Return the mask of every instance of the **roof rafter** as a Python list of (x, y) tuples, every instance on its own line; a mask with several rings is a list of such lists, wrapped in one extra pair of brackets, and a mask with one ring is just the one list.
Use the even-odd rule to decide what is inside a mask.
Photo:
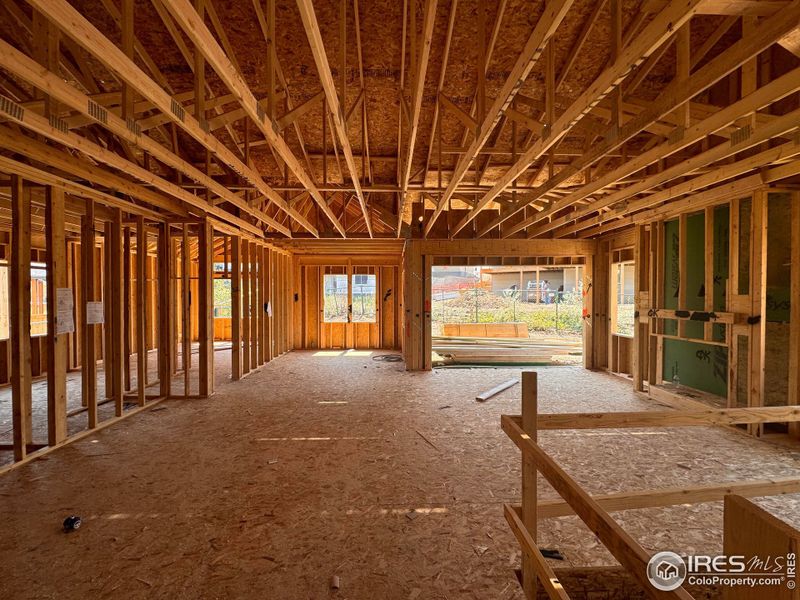
[[(361, 209), (370, 237), (373, 237), (373, 229), (359, 177), (348, 135), (345, 115), (338, 96), (314, 9), (312, 0), (296, 0), (311, 49), (333, 122), (339, 138), (346, 165), (351, 177)], [(343, 47), (346, 41), (340, 40)]]
[(476, 217), (475, 216), (527, 169), (530, 164), (545, 153), (566, 135), (578, 121), (590, 111), (592, 107), (613, 91), (635, 66), (639, 64), (669, 38), (674, 31), (690, 19), (697, 11), (702, 0), (694, 0), (684, 1), (672, 0), (630, 44), (621, 51), (619, 56), (611, 66), (603, 71), (575, 102), (556, 120), (548, 137), (541, 138), (525, 151), (516, 164), (504, 174), (488, 193), (481, 198), (475, 209), (471, 211), (456, 225), (453, 234), (457, 233)]
[[(343, 237), (346, 235), (342, 225), (328, 206), (311, 178), (287, 144), (274, 129), (272, 120), (268, 122), (266, 114), (259, 104), (239, 70), (235, 68), (228, 57), (188, 0), (161, 0), (178, 24), (195, 45), (196, 50), (200, 51), (228, 89), (234, 93), (250, 119), (255, 122), (258, 128), (298, 180), (308, 189), (312, 196)], [(286, 206), (285, 201), (273, 191), (271, 192)], [(302, 216), (296, 213), (303, 223), (309, 224)], [(266, 186), (262, 178), (257, 176), (261, 183)], [(267, 196), (274, 201), (273, 195)]]
[(546, 4), (544, 11), (529, 37), (523, 50), (518, 57), (496, 98), (487, 112), (466, 154), (461, 157), (449, 182), (433, 214), (426, 224), (425, 233), (429, 233), (458, 185), (461, 181), (480, 150), (488, 140), (495, 127), (543, 52), (548, 41), (554, 34), (575, 0), (564, 0), (560, 2), (550, 2)]

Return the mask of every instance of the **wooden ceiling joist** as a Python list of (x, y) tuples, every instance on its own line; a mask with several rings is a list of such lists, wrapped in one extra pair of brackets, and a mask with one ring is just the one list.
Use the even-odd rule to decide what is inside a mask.
[[(709, 117), (685, 130), (682, 137), (667, 141), (625, 162), (615, 169), (601, 176), (553, 204), (547, 209), (505, 230), (504, 235), (511, 235), (540, 222), (549, 221), (540, 228), (533, 230), (539, 234), (556, 227), (558, 220), (547, 220), (554, 214), (602, 190), (612, 184), (704, 139), (715, 132), (742, 117), (800, 89), (800, 70), (795, 70), (773, 81), (737, 102), (713, 114)], [(727, 149), (736, 152), (740, 151), (739, 147), (723, 143), (717, 147), (715, 157)], [(615, 201), (593, 203), (589, 206), (603, 207)], [(570, 218), (577, 218), (586, 213), (582, 210), (570, 215)], [(775, 129), (779, 135), (787, 130), (781, 126)], [(720, 158), (713, 158), (707, 161), (701, 161), (701, 164), (708, 164)], [(622, 192), (639, 189), (635, 187), (623, 188)], [(687, 163), (681, 162), (677, 167), (685, 167)], [(759, 129), (762, 133), (769, 130)]]
[(454, 172), (433, 214), (425, 225), (425, 232), (429, 233), (438, 217), (444, 209), (456, 188), (461, 181), (480, 150), (486, 143), (501, 118), (544, 51), (548, 41), (553, 36), (575, 0), (566, 0), (561, 2), (550, 2), (546, 4), (545, 9), (505, 81), (502, 88), (482, 120), (466, 154), (459, 159)]
[(516, 164), (504, 174), (488, 193), (483, 196), (475, 208), (462, 218), (451, 233), (456, 234), (475, 218), (480, 211), (484, 208), (527, 169), (529, 165), (548, 151), (583, 117), (599, 102), (616, 88), (635, 66), (639, 64), (671, 37), (673, 31), (688, 21), (697, 11), (701, 0), (673, 1), (650, 22), (641, 35), (634, 38), (610, 67), (604, 70), (570, 107), (556, 120), (548, 137), (539, 139), (532, 147), (525, 151)]
[[(206, 60), (231, 92), (235, 95), (247, 114), (294, 175), (309, 192), (320, 207), (342, 236), (346, 236), (344, 228), (328, 206), (312, 179), (282, 137), (276, 131), (271, 119), (268, 123), (266, 114), (259, 104), (240, 72), (232, 63), (198, 14), (187, 0), (161, 0), (182, 29), (195, 45), (196, 50), (202, 53)], [(286, 205), (282, 198), (269, 188), (285, 207)], [(298, 218), (307, 223), (304, 217), (296, 213)], [(262, 179), (257, 176), (262, 185), (268, 188)], [(275, 202), (272, 195), (265, 194), (269, 198)]]
[[(603, 141), (558, 174), (547, 181), (534, 192), (524, 195), (520, 200), (521, 206), (515, 211), (500, 216), (478, 233), (483, 235), (521, 210), (526, 203), (539, 199), (547, 192), (557, 187), (639, 133), (651, 123), (659, 119), (731, 73), (752, 57), (766, 49), (793, 27), (800, 17), (800, 2), (796, 2), (784, 12), (786, 18), (776, 16), (760, 24), (754, 32), (735, 43), (726, 51), (682, 81), (675, 81), (645, 110), (627, 122), (615, 132), (610, 131)], [(497, 192), (499, 184), (489, 192), (491, 196)], [(470, 220), (475, 217), (472, 212), (464, 218)]]
[(19, 76), (57, 100), (107, 128), (113, 133), (132, 144), (137, 145), (157, 159), (182, 173), (244, 211), (253, 214), (260, 220), (288, 237), (292, 236), (291, 231), (263, 213), (252, 210), (246, 203), (226, 188), (144, 134), (139, 135), (129, 129), (127, 124), (122, 118), (92, 106), (92, 101), (75, 87), (65, 82), (56, 75), (39, 67), (36, 63), (0, 39), (0, 66)]
[[(332, 120), (340, 142), (346, 165), (352, 181), (370, 237), (374, 235), (362, 188), (347, 130), (347, 126), (344, 108), (340, 102), (320, 31), (313, 5), (312, 0), (296, 0), (315, 62)], [(341, 39), (341, 45), (345, 47), (345, 40)]]
[[(45, 15), (67, 35), (73, 39), (123, 80), (136, 88), (138, 93), (150, 100), (157, 109), (170, 116), (171, 120), (204, 146), (223, 163), (255, 185), (259, 191), (281, 207), (286, 206), (282, 198), (268, 186), (256, 171), (246, 166), (223, 144), (213, 135), (204, 131), (199, 122), (120, 50), (106, 37), (64, 0), (29, 0), (30, 4)], [(313, 233), (317, 230), (300, 215), (292, 217)], [(254, 211), (248, 207), (248, 212)]]
[[(406, 205), (414, 153), (419, 125), (419, 120), (428, 66), (438, 0), (426, 0), (424, 6), (421, 45), (418, 56), (414, 57), (417, 70), (413, 75), (412, 81), (411, 104), (409, 118), (409, 132), (403, 161), (398, 165), (400, 169), (400, 179), (399, 183), (401, 188), (396, 233), (399, 238), (402, 228), (402, 219)], [(412, 22), (413, 27), (410, 33), (412, 42), (416, 43), (416, 24)], [(402, 88), (400, 92), (401, 101), (404, 101)]]

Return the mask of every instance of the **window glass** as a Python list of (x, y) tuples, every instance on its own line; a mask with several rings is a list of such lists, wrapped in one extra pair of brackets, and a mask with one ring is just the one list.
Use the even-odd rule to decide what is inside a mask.
[(323, 283), (324, 291), (324, 303), (323, 322), (347, 322), (348, 318), (348, 278), (346, 274), (325, 274)]
[(353, 322), (376, 322), (376, 275), (372, 274), (355, 274), (353, 277), (352, 301), (353, 305)]

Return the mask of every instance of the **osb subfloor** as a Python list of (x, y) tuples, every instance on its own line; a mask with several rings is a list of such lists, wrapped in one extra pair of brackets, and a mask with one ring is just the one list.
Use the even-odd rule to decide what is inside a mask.
[[(0, 477), (0, 503), (4, 532), (0, 539), (0, 598), (237, 598), (314, 599), (433, 598), (522, 599), (513, 571), (521, 556), (502, 515), (502, 503), (520, 501), (520, 453), (499, 428), (500, 414), (519, 412), (519, 385), (482, 404), (474, 395), (519, 374), (519, 369), (444, 370), (430, 373), (406, 373), (402, 363), (377, 362), (366, 352), (343, 353), (290, 353), (241, 381), (218, 386), (218, 394), (207, 400), (172, 400)], [(718, 428), (542, 433), (541, 442), (578, 481), (594, 493), (784, 476), (800, 474), (800, 453)], [(718, 504), (618, 513), (621, 523), (650, 550), (720, 551), (722, 507)], [(575, 367), (538, 368), (541, 411), (650, 410), (657, 407), (633, 394), (627, 381)], [(553, 566), (614, 564), (612, 560), (575, 517), (548, 520), (539, 525), (542, 545), (559, 549), (568, 560)], [(782, 516), (799, 519), (800, 497), (784, 496), (769, 502)], [(70, 535), (60, 532), (62, 519), (71, 513), (84, 517), (83, 527)], [(331, 575), (339, 575), (342, 589), (334, 593), (329, 588)], [(542, 497), (554, 498), (554, 491), (542, 485)]]
[[(71, 436), (88, 429), (88, 413), (82, 409), (82, 371), (78, 369), (67, 374), (67, 434)], [(32, 405), (31, 418), (33, 443), (46, 445), (48, 436), (47, 413), (47, 374), (35, 378), (32, 384)], [(12, 398), (10, 385), (2, 385), (0, 389), (0, 443), (9, 444), (13, 443)], [(215, 342), (215, 377), (218, 382), (229, 382), (231, 369), (230, 342)], [(97, 398), (101, 403), (98, 407), (98, 421), (102, 422), (115, 416), (115, 408), (113, 402), (103, 403), (105, 396), (105, 375), (102, 361), (99, 361), (96, 370)], [(146, 394), (150, 396), (159, 395), (158, 370), (158, 351), (152, 350), (147, 353), (147, 381)], [(198, 391), (198, 362), (199, 346), (196, 342), (193, 346), (190, 374), (190, 394), (196, 395)], [(131, 377), (129, 394), (136, 394), (137, 384), (137, 359), (135, 353), (131, 357)], [(172, 380), (172, 394), (183, 394), (185, 385), (183, 372), (179, 371)], [(0, 466), (13, 463), (13, 450), (0, 450)], [(182, 353), (179, 347), (177, 354), (177, 366), (182, 367)], [(126, 402), (125, 410), (136, 407), (133, 401)]]

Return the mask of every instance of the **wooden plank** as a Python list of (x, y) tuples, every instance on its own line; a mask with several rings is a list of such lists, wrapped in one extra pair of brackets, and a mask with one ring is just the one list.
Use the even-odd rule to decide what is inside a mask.
[[(533, 538), (515, 510), (510, 505), (504, 504), (504, 515), (512, 530), (523, 549), (523, 553), (529, 557), (529, 564), (538, 580), (542, 585), (549, 598), (553, 600), (569, 600), (569, 597), (550, 566), (542, 554)], [(527, 598), (536, 598), (536, 595), (528, 595)], [(525, 593), (529, 594), (526, 588)]]
[[(800, 493), (800, 478), (788, 477), (765, 480), (743, 481), (710, 484), (699, 486), (654, 489), (593, 496), (594, 500), (608, 512), (614, 512), (635, 509), (697, 504), (723, 500), (729, 493), (749, 497), (758, 497)], [(575, 513), (568, 503), (562, 500), (552, 500), (539, 503), (539, 519), (567, 516)]]
[(61, 324), (58, 319), (58, 289), (68, 289), (66, 246), (64, 226), (64, 191), (49, 185), (46, 189), (46, 247), (47, 291), (47, 369), (48, 373), (47, 380), (48, 445), (60, 444), (67, 436), (67, 420), (66, 407), (67, 401), (66, 378), (67, 367), (68, 333), (57, 334)]
[(257, 363), (259, 366), (265, 364), (264, 353), (265, 344), (264, 335), (264, 316), (265, 318), (264, 303), (263, 274), (264, 268), (264, 246), (260, 244), (257, 248), (257, 257), (256, 264), (257, 270), (255, 279), (255, 283), (257, 291), (256, 314), (257, 318), (256, 328), (257, 342)]
[(269, 308), (265, 324), (267, 341), (266, 356), (267, 363), (274, 358), (274, 326), (273, 322), (274, 300), (274, 291), (273, 258), (275, 251), (267, 247), (266, 252), (265, 279), (265, 302)]
[(231, 294), (232, 316), (232, 365), (231, 376), (234, 381), (239, 380), (242, 375), (242, 292), (241, 287), (242, 271), (241, 248), (242, 242), (239, 236), (230, 236), (231, 250)]
[[(788, 405), (800, 405), (800, 302), (795, 301), (790, 303), (789, 363), (788, 398)], [(791, 210), (791, 235), (790, 286), (791, 298), (800, 298), (800, 193), (795, 192), (792, 197)], [(800, 424), (789, 424), (789, 432), (796, 437), (800, 437)]]
[(520, 381), (517, 379), (510, 379), (476, 396), (477, 401), (483, 402), (498, 394), (507, 389), (517, 384)]
[[(795, 422), (800, 421), (800, 407), (790, 406), (775, 406), (771, 407), (711, 409), (699, 411), (658, 411), (579, 413), (539, 414), (538, 425), (539, 430), (566, 429), (629, 428), (655, 427), (707, 426), (713, 424), (722, 425), (731, 425), (751, 423), (760, 423)], [(519, 417), (510, 417), (519, 424)]]
[(198, 278), (199, 288), (199, 300), (198, 304), (199, 324), (199, 394), (203, 398), (214, 394), (213, 300), (213, 229), (210, 222), (206, 221), (200, 224), (198, 238), (199, 260)]
[[(538, 524), (538, 465), (533, 454), (522, 450), (522, 505), (521, 518), (523, 526), (528, 533), (532, 541), (536, 544)], [(533, 371), (523, 371), (521, 375), (521, 388), (522, 428), (523, 434), (535, 444), (538, 439), (538, 392), (537, 373)], [(522, 567), (522, 584), (524, 593), (527, 599), (532, 600), (536, 598), (537, 585), (535, 559), (530, 552), (523, 552)]]
[(32, 414), (30, 313), (31, 291), (31, 221), (30, 190), (20, 176), (11, 175), (11, 215), (14, 228), (11, 238), (10, 272), (9, 283), (10, 309), (10, 323), (9, 332), (11, 352), (12, 421), (14, 454), (14, 460), (19, 461), (25, 458), (28, 444), (32, 442)]
[[(800, 532), (751, 501), (736, 495), (729, 495), (725, 497), (723, 524), (723, 553), (728, 556), (741, 556), (748, 565), (755, 559), (760, 562), (772, 560), (770, 564), (774, 567), (782, 567), (782, 572), (774, 573), (767, 569), (750, 569), (767, 577), (787, 573), (786, 582), (779, 585), (766, 586), (757, 584), (753, 587), (742, 585), (722, 586), (722, 600), (759, 600), (768, 596), (771, 600), (800, 600), (800, 590), (787, 584), (796, 582), (795, 562), (800, 546)], [(791, 565), (786, 563), (780, 564), (777, 560), (786, 560), (791, 556)]]
[(243, 375), (249, 373), (251, 369), (250, 358), (250, 337), (251, 333), (250, 320), (251, 311), (250, 306), (251, 297), (250, 292), (251, 288), (250, 283), (250, 256), (251, 242), (242, 238), (241, 243), (242, 273), (241, 278), (242, 318), (241, 322), (242, 334), (242, 351), (241, 362)]
[(96, 428), (98, 422), (96, 390), (96, 346), (95, 333), (97, 325), (87, 323), (88, 303), (96, 301), (95, 282), (95, 208), (93, 200), (86, 200), (86, 211), (81, 220), (82, 224), (81, 239), (81, 305), (80, 309), (82, 317), (81, 364), (82, 374), (81, 378), (83, 404), (88, 407), (88, 428)]
[(123, 297), (124, 333), (124, 391), (128, 392), (132, 389), (131, 372), (131, 358), (133, 342), (132, 333), (132, 321), (133, 315), (131, 299), (133, 277), (132, 268), (131, 239), (131, 227), (124, 227), (123, 244)]
[(172, 375), (174, 371), (173, 358), (173, 352), (175, 345), (173, 334), (173, 323), (175, 307), (173, 289), (174, 261), (173, 248), (170, 235), (170, 227), (169, 223), (163, 223), (158, 236), (158, 267), (157, 271), (158, 281), (158, 334), (159, 385), (161, 396), (171, 396)]
[[(672, 592), (662, 592), (653, 588), (646, 575), (650, 556), (637, 542), (618, 525), (614, 519), (545, 452), (531, 439), (529, 434), (513, 421), (504, 418), (501, 422), (503, 429), (520, 449), (531, 457), (539, 471), (562, 497), (572, 506), (576, 513), (601, 541), (609, 551), (636, 579), (653, 598), (679, 598), (688, 600), (692, 598), (682, 587)], [(526, 527), (531, 528), (526, 521)]]
[(184, 224), (181, 233), (181, 307), (182, 365), (184, 375), (184, 395), (188, 397), (191, 391), (192, 339), (191, 300), (190, 284), (191, 260), (191, 249), (188, 224)]
[(122, 211), (118, 208), (113, 208), (109, 231), (111, 236), (104, 241), (109, 246), (109, 257), (110, 261), (106, 274), (110, 282), (110, 296), (105, 299), (109, 304), (109, 314), (111, 318), (111, 323), (105, 325), (110, 331), (110, 345), (106, 349), (104, 359), (104, 370), (106, 378), (110, 378), (112, 382), (111, 389), (115, 405), (115, 416), (121, 416), (123, 411), (123, 400), (124, 392), (123, 385), (124, 365), (123, 356), (125, 352), (123, 330), (123, 294), (124, 286), (123, 282)]
[[(760, 318), (750, 326), (748, 361), (749, 380), (748, 393), (748, 407), (761, 407), (764, 403), (766, 360), (766, 313), (767, 291), (767, 257), (768, 239), (767, 235), (768, 215), (768, 194), (764, 191), (758, 191), (753, 194), (752, 201), (750, 247), (750, 284), (751, 314)], [(759, 437), (763, 432), (763, 425), (749, 425), (748, 432)]]
[(144, 406), (146, 401), (147, 369), (146, 323), (147, 303), (147, 279), (146, 275), (147, 247), (147, 234), (143, 217), (137, 217), (136, 248), (136, 310), (135, 331), (137, 354), (137, 401), (139, 406)]
[(257, 243), (250, 244), (249, 264), (250, 304), (249, 302), (250, 314), (250, 360), (251, 369), (255, 369), (259, 367), (258, 356), (258, 344), (259, 340), (258, 329), (259, 300), (258, 291), (258, 259), (260, 247)]

